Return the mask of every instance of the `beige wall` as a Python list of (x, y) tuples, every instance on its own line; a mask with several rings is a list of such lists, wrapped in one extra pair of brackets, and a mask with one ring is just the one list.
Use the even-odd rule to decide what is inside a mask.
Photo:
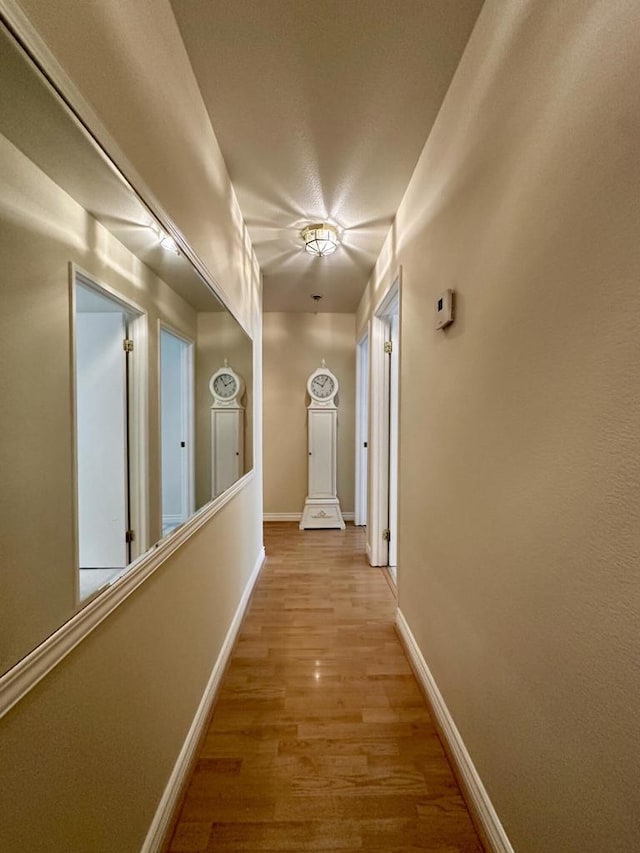
[[(221, 648), (225, 635), (261, 548), (262, 487), (259, 472), (251, 482), (8, 714), (0, 720), (2, 814), (0, 848), (8, 853), (71, 850), (138, 853)], [(25, 0), (20, 4), (46, 42), (134, 168), (126, 172), (139, 174), (215, 276), (234, 310), (255, 338), (254, 376), (260, 388), (260, 275), (206, 112), (187, 62), (168, 1), (121, 3), (115, 0), (83, 4), (81, 15), (75, 0), (60, 0), (54, 7), (44, 0)], [(260, 470), (260, 430), (256, 432), (256, 470)], [(254, 401), (255, 423), (260, 423), (260, 393)]]
[[(636, 0), (593, 0), (489, 2), (485, 5), (430, 139), (422, 154), (358, 316), (359, 329), (400, 264), (403, 272), (400, 464), (399, 603), (518, 853), (595, 853), (637, 850), (639, 837), (638, 644), (640, 521), (640, 343), (640, 171), (638, 167), (640, 40), (640, 9)], [(433, 330), (433, 300), (447, 286), (457, 290), (457, 322), (445, 333)]]
[(355, 439), (354, 427), (355, 397), (355, 317), (348, 314), (266, 312), (263, 317), (263, 361), (264, 405), (263, 435), (264, 447), (264, 513), (301, 513), (307, 493), (307, 406), (309, 402), (306, 387), (308, 376), (319, 366), (323, 357), (339, 380), (338, 439), (337, 463), (338, 469), (338, 494), (343, 512), (353, 512)]

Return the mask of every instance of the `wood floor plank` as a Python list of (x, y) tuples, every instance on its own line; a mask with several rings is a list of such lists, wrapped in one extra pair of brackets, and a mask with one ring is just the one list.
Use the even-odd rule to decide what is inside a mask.
[(482, 849), (419, 689), (394, 630), (395, 600), (383, 572), (366, 565), (363, 531), (348, 524), (346, 531), (300, 531), (293, 523), (269, 523), (264, 530), (268, 558), (253, 594), (166, 853), (209, 853), (213, 851), (387, 851), (447, 853), (481, 853)]

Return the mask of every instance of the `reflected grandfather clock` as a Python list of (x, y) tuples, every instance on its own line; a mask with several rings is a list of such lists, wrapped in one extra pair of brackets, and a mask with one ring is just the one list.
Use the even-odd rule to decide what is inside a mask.
[(300, 524), (300, 529), (325, 528), (345, 528), (337, 495), (337, 406), (335, 401), (339, 386), (337, 378), (326, 366), (323, 358), (322, 366), (312, 373), (307, 382), (307, 390), (311, 399), (308, 409), (308, 492)]
[(212, 497), (216, 497), (241, 477), (244, 469), (244, 407), (240, 402), (245, 389), (244, 380), (230, 367), (225, 358), (224, 365), (213, 374), (209, 381), (209, 388), (214, 401), (211, 407), (211, 475)]

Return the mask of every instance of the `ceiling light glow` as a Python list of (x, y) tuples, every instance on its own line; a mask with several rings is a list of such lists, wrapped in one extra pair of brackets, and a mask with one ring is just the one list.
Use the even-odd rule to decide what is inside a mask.
[(337, 231), (335, 227), (327, 223), (319, 223), (306, 226), (302, 232), (306, 252), (315, 256), (323, 256), (331, 254), (335, 251), (338, 245), (338, 240)]
[(164, 249), (177, 255), (179, 254), (179, 248), (174, 238), (169, 235), (164, 234), (160, 240), (160, 246)]

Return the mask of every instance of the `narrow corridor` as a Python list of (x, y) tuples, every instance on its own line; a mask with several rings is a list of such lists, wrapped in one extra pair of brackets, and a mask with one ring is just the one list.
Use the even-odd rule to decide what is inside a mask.
[(363, 530), (348, 524), (347, 531), (299, 531), (295, 523), (269, 523), (264, 531), (267, 559), (248, 610), (185, 797), (169, 850), (173, 853), (204, 851), (426, 851), (477, 853), (482, 850), (423, 699), (394, 630), (395, 599), (383, 574), (365, 563)]

